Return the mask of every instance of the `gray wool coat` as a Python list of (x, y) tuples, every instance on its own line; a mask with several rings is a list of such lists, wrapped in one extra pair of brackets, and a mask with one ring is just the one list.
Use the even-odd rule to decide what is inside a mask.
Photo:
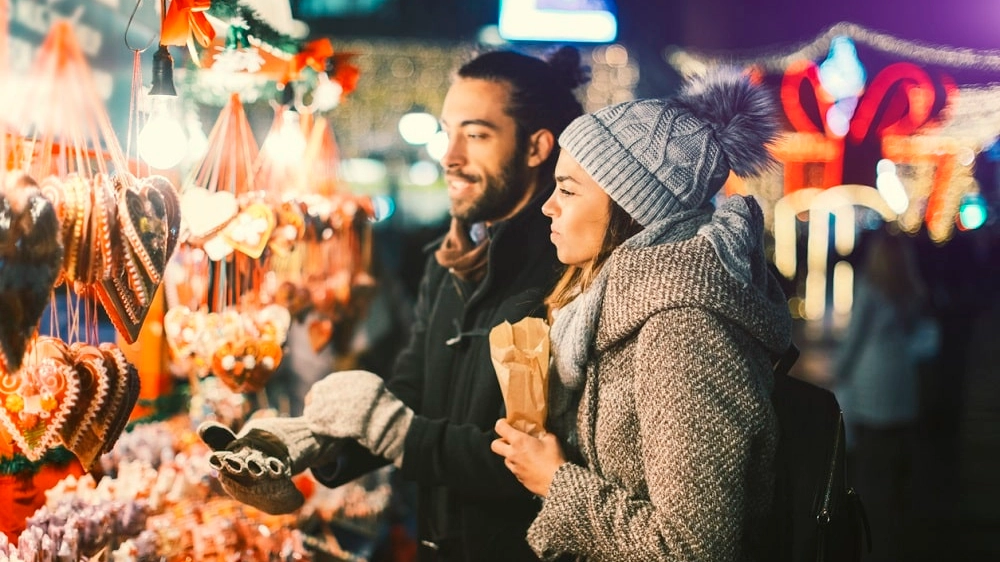
[(550, 559), (566, 552), (588, 561), (746, 561), (767, 559), (766, 528), (773, 488), (773, 461), (777, 437), (776, 417), (769, 399), (773, 383), (771, 354), (784, 352), (790, 342), (791, 322), (786, 303), (775, 279), (768, 272), (746, 286), (729, 275), (704, 236), (695, 236), (684, 241), (643, 248), (618, 248), (604, 267), (611, 268), (577, 414), (578, 443), (582, 464), (565, 463), (556, 473), (540, 513), (528, 531), (529, 544), (541, 557)]

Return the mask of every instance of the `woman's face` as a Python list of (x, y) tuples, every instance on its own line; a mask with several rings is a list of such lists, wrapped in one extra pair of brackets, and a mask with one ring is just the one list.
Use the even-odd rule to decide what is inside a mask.
[(611, 200), (601, 187), (567, 151), (561, 151), (555, 170), (556, 187), (552, 195), (542, 207), (543, 213), (552, 219), (550, 239), (556, 248), (558, 259), (565, 264), (581, 267), (598, 257), (610, 223)]

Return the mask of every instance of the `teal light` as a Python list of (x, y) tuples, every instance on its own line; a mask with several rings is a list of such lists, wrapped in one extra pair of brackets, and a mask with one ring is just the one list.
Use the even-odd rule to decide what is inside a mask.
[(988, 214), (984, 199), (979, 193), (964, 195), (960, 204), (959, 215), (959, 226), (964, 230), (972, 230), (980, 228), (986, 221)]

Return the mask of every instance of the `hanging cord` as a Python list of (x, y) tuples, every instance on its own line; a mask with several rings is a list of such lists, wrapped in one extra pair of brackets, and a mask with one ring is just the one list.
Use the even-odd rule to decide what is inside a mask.
[[(129, 115), (126, 143), (126, 161), (134, 155), (137, 165), (136, 174), (140, 175), (141, 160), (138, 156), (138, 134), (141, 127), (139, 116), (139, 111), (142, 95), (142, 77), (141, 56), (153, 43), (157, 36), (155, 33), (141, 49), (133, 47), (129, 40), (129, 31), (143, 0), (137, 0), (128, 20), (124, 34), (124, 41), (126, 45), (133, 53), (133, 65), (132, 70)], [(165, 14), (165, 0), (161, 0), (161, 12)], [(136, 143), (135, 150), (133, 154), (133, 139)]]
[[(128, 20), (124, 34), (124, 41), (127, 47), (132, 51), (141, 53), (147, 50), (152, 44), (156, 36), (152, 37), (145, 46), (140, 49), (132, 47), (129, 41), (128, 33), (133, 23), (135, 17), (142, 3), (142, 0), (137, 0)], [(165, 0), (163, 0), (164, 4)]]
[(133, 66), (132, 71), (128, 126), (127, 127), (126, 150), (126, 158), (130, 158), (133, 154), (133, 139), (136, 139), (136, 155), (138, 152), (138, 133), (140, 126), (138, 115), (141, 98), (141, 88), (142, 84), (141, 67), (141, 57), (142, 51), (138, 50), (133, 50)]

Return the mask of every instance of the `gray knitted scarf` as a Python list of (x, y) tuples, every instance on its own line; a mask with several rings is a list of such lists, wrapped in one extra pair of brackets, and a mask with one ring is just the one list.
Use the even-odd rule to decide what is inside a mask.
[[(713, 212), (711, 206), (682, 212), (653, 223), (623, 243), (624, 248), (641, 248), (684, 241), (696, 234), (707, 238), (728, 273), (745, 285), (767, 274), (762, 249), (763, 215), (755, 199), (733, 195)], [(579, 457), (577, 438), (576, 416), (584, 385), (587, 360), (591, 355), (610, 270), (606, 261), (588, 289), (555, 313), (550, 333), (553, 364), (557, 376), (550, 377), (548, 429), (564, 440), (569, 458)]]

